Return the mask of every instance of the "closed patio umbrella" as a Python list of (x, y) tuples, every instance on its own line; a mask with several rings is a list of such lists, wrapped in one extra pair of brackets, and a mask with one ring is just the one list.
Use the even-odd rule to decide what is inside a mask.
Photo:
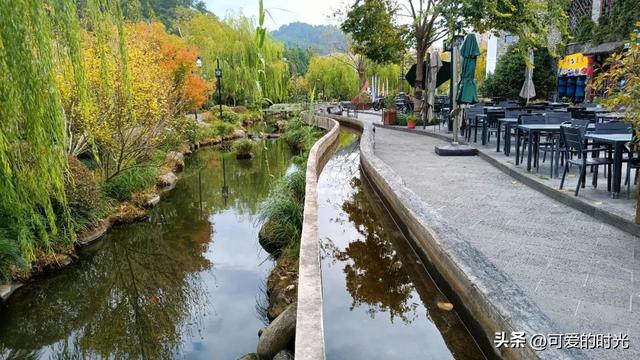
[(529, 48), (528, 53), (528, 61), (525, 73), (525, 81), (520, 92), (519, 96), (525, 100), (528, 105), (529, 100), (536, 97), (536, 93), (535, 88), (533, 81), (533, 67), (534, 57), (533, 50)]
[(480, 51), (475, 34), (468, 34), (461, 48), (460, 53), (462, 60), (462, 64), (461, 77), (458, 86), (458, 90), (456, 99), (459, 104), (473, 104), (478, 102), (477, 87), (474, 79), (476, 67), (476, 58), (480, 55)]
[[(438, 51), (432, 51), (430, 54), (428, 72), (427, 95), (427, 121), (432, 123), (434, 115), (434, 99), (438, 72), (442, 64)], [(426, 128), (426, 121), (424, 125)]]

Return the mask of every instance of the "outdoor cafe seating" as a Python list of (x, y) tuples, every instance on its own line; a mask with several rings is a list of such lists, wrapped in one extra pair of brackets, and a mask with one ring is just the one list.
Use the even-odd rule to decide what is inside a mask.
[[(577, 168), (580, 173), (579, 186), (584, 187), (586, 183), (584, 172), (588, 170), (593, 173), (592, 184), (597, 187), (598, 175), (604, 173), (607, 177), (607, 190), (615, 197), (620, 193), (622, 171), (626, 163), (625, 184), (629, 190), (631, 179), (631, 170), (640, 170), (640, 156), (633, 156), (636, 146), (627, 144), (632, 140), (633, 131), (629, 124), (621, 121), (623, 114), (608, 112), (604, 109), (590, 105), (572, 108), (558, 104), (542, 104), (535, 106), (516, 107), (513, 103), (499, 102), (498, 105), (508, 105), (508, 107), (492, 106), (477, 104), (466, 109), (464, 116), (465, 124), (464, 129), (465, 141), (482, 142), (483, 146), (496, 140), (496, 150), (509, 157), (514, 143), (516, 155), (515, 164), (522, 167), (525, 163), (528, 171), (539, 171), (541, 163), (549, 161), (550, 177), (559, 177), (559, 170), (562, 165), (564, 175), (573, 168)], [(581, 147), (576, 147), (575, 139), (580, 139)], [(557, 111), (560, 107), (568, 111)], [(597, 169), (604, 166), (603, 172)], [(580, 190), (575, 190), (576, 197)]]

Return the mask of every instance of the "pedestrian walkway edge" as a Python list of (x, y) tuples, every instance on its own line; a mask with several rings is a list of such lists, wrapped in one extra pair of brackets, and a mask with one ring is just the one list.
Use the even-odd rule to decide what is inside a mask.
[[(623, 231), (635, 236), (640, 237), (640, 225), (637, 224), (619, 215), (605, 210), (581, 200), (570, 194), (559, 191), (554, 188), (533, 179), (513, 169), (489, 155), (486, 151), (492, 151), (486, 149), (478, 148), (478, 155), (484, 160), (496, 168), (529, 187), (551, 198), (575, 209), (609, 225), (613, 226)], [(451, 137), (445, 135), (427, 131), (417, 131), (391, 126), (375, 124), (374, 126), (392, 130), (410, 133), (417, 135), (427, 136), (445, 141), (451, 141)]]

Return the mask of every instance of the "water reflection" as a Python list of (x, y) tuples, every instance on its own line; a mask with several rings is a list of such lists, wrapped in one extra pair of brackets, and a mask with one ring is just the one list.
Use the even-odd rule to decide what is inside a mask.
[[(258, 205), (267, 194), (274, 181), (283, 175), (290, 165), (291, 155), (283, 142), (265, 142), (253, 161), (236, 161), (233, 155), (210, 150), (201, 150), (187, 163), (187, 170), (174, 191), (163, 196), (163, 201), (151, 212), (150, 221), (112, 229), (104, 241), (85, 251), (89, 258), (66, 270), (17, 292), (0, 312), (0, 358), (126, 358), (139, 359), (184, 358), (236, 358), (255, 349), (258, 329), (263, 325), (255, 312), (255, 298), (271, 263), (262, 263), (266, 255), (258, 252), (255, 217)], [(221, 193), (225, 178), (219, 166), (225, 155), (226, 183), (229, 189), (228, 200)]]
[(395, 317), (399, 317), (405, 322), (410, 322), (416, 318), (415, 310), (418, 304), (411, 302), (413, 286), (390, 242), (379, 235), (384, 234), (382, 226), (369, 206), (362, 190), (362, 185), (359, 178), (353, 178), (350, 182), (352, 188), (356, 191), (350, 199), (345, 201), (342, 208), (363, 239), (350, 242), (343, 251), (330, 240), (326, 240), (325, 247), (328, 255), (337, 260), (345, 263), (343, 270), (346, 278), (346, 288), (353, 300), (351, 310), (359, 306), (367, 306), (367, 312), (373, 318), (377, 312), (388, 312), (392, 323)]
[(423, 359), (485, 359), (482, 354), (454, 311), (450, 312), (439, 310), (435, 303), (447, 300), (434, 284), (417, 257), (375, 196), (368, 183), (361, 181), (356, 141), (349, 145), (343, 145), (325, 167), (319, 181), (319, 208), (320, 234), (323, 244), (323, 272), (324, 318), (327, 359), (393, 359), (400, 358)]

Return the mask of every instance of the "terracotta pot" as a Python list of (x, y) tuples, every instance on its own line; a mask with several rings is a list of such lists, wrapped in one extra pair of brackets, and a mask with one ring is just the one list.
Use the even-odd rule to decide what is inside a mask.
[(407, 125), (408, 129), (415, 129), (417, 122), (416, 120), (407, 120)]
[(386, 125), (396, 125), (396, 111), (394, 110), (385, 110), (387, 109), (383, 110), (383, 124)]

